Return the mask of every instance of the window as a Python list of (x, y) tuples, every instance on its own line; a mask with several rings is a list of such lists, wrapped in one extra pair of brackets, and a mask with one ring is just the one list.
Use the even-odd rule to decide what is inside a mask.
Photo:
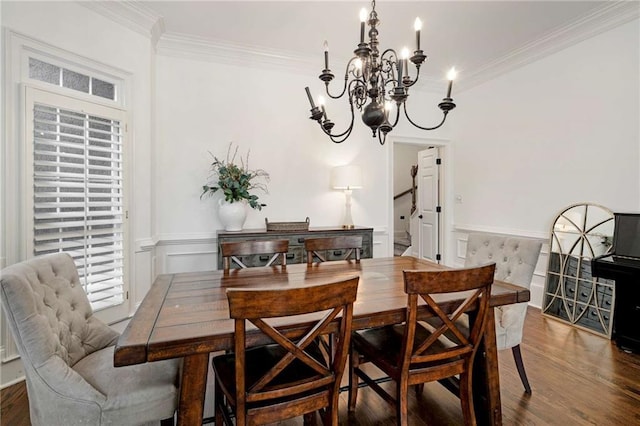
[(123, 304), (126, 298), (124, 271), (125, 254), (124, 245), (125, 216), (123, 175), (124, 171), (123, 127), (125, 117), (121, 110), (103, 106), (26, 86), (26, 118), (31, 168), (28, 180), (33, 189), (32, 207), (33, 220), (31, 225), (33, 256), (56, 252), (67, 252), (75, 259), (82, 284), (94, 310), (98, 311)]
[[(67, 251), (73, 256), (97, 317), (110, 324), (123, 319), (130, 315), (130, 267), (131, 255), (128, 244), (127, 198), (129, 194), (127, 161), (128, 157), (126, 88), (131, 86), (131, 75), (126, 71), (87, 58), (11, 31), (7, 29), (4, 33), (2, 68), (3, 73), (2, 162), (0, 231), (3, 235), (4, 257), (5, 264), (12, 264), (41, 253)], [(0, 362), (5, 363), (19, 356), (7, 325), (0, 320)]]
[(29, 57), (29, 78), (41, 81), (47, 83), (104, 98), (116, 101), (116, 85), (112, 83), (62, 67), (37, 59), (33, 57)]

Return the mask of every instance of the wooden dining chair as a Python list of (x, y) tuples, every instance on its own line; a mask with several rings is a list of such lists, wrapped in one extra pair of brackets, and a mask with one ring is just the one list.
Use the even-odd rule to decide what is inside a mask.
[(356, 262), (360, 262), (363, 239), (361, 235), (350, 235), (348, 236), (327, 237), (319, 238), (313, 238), (305, 239), (304, 244), (304, 248), (307, 254), (307, 264), (310, 265), (317, 259), (322, 262), (333, 259), (349, 260), (352, 256)]
[[(345, 370), (350, 341), (352, 316), (359, 278), (355, 277), (341, 281), (303, 288), (260, 290), (227, 289), (230, 316), (235, 320), (234, 353), (217, 356), (212, 361), (216, 384), (215, 395), (215, 407), (216, 425), (232, 425), (231, 414), (235, 414), (237, 426), (271, 423), (303, 415), (308, 419), (315, 411), (322, 410), (323, 424), (328, 425), (338, 425), (338, 399), (341, 379)], [(298, 327), (286, 331), (275, 328), (273, 318), (317, 313), (321, 314), (309, 315), (304, 327)], [(332, 354), (323, 351), (317, 343), (319, 335), (332, 332), (336, 339), (336, 349)], [(261, 332), (273, 340), (272, 344), (248, 348), (247, 344)], [(254, 327), (247, 327), (246, 321), (250, 322)]]
[[(349, 411), (355, 410), (359, 377), (396, 410), (397, 425), (407, 425), (408, 419), (407, 397), (409, 386), (417, 385), (420, 390), (424, 383), (459, 375), (460, 379), (459, 393), (465, 424), (476, 425), (472, 389), (472, 369), (475, 355), (484, 330), (488, 315), (491, 286), (496, 264), (489, 264), (482, 267), (436, 271), (404, 271), (405, 292), (408, 296), (406, 322), (400, 324), (357, 331), (352, 334), (352, 343), (349, 384)], [(361, 364), (371, 362), (396, 382), (395, 398), (362, 370)], [(459, 328), (455, 321), (465, 313), (473, 312), (475, 319), (471, 328), (464, 330)], [(418, 311), (423, 309), (440, 321), (434, 328), (419, 320)], [(459, 294), (457, 304), (451, 303), (453, 293)], [(454, 336), (448, 339), (445, 335)]]
[(279, 240), (261, 240), (251, 241), (229, 242), (224, 242), (220, 244), (221, 248), (221, 254), (223, 258), (223, 270), (228, 272), (233, 262), (241, 268), (245, 268), (249, 267), (238, 256), (258, 255), (265, 254), (272, 256), (264, 266), (271, 266), (280, 258), (280, 265), (286, 265), (286, 255), (288, 251), (289, 240), (283, 239)]

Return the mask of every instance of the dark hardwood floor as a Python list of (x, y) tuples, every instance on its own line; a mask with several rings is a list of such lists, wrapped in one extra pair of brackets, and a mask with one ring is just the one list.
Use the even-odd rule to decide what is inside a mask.
[[(525, 339), (522, 345), (523, 358), (533, 391), (532, 395), (525, 394), (515, 368), (510, 350), (499, 353), (503, 420), (504, 425), (640, 425), (640, 355), (626, 353), (620, 350), (609, 340), (542, 316), (539, 310), (530, 307), (525, 326)], [(458, 400), (438, 384), (428, 384), (418, 398), (410, 391), (410, 425), (458, 425), (463, 422)], [(376, 394), (365, 388), (359, 392), (357, 410), (354, 416), (349, 416), (346, 411), (346, 394), (341, 395), (341, 424), (358, 425), (395, 425), (395, 417), (389, 408)], [(28, 404), (24, 383), (1, 390), (1, 426), (29, 426)], [(285, 425), (300, 425), (302, 420), (296, 419), (281, 424)]]

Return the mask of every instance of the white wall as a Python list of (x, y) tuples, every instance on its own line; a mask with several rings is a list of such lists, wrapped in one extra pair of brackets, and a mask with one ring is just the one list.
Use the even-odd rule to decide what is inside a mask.
[(547, 232), (557, 211), (574, 202), (587, 201), (599, 203), (615, 210), (636, 210), (640, 208), (640, 181), (638, 173), (640, 141), (638, 119), (640, 115), (639, 100), (639, 25), (637, 20), (463, 93), (459, 97), (459, 109), (455, 124), (456, 156), (456, 193), (463, 197), (463, 203), (457, 206), (455, 220), (458, 225), (488, 226), (500, 229), (519, 229), (536, 232)]
[[(311, 226), (338, 226), (343, 219), (344, 194), (329, 187), (329, 171), (335, 165), (358, 164), (363, 168), (363, 189), (353, 190), (352, 213), (355, 224), (374, 228), (374, 257), (392, 254), (393, 223), (391, 141), (382, 147), (362, 123), (359, 111), (355, 111), (355, 125), (351, 137), (342, 144), (334, 144), (309, 117), (309, 105), (304, 89), (308, 85), (315, 99), (325, 87), (317, 78), (318, 69), (301, 70), (299, 64), (276, 65), (256, 57), (235, 65), (215, 54), (192, 55), (177, 53), (175, 47), (167, 49), (160, 47), (157, 58), (157, 138), (154, 142), (155, 178), (152, 186), (155, 198), (156, 230), (158, 245), (156, 262), (157, 272), (174, 272), (190, 269), (213, 269), (216, 258), (215, 231), (221, 227), (217, 217), (216, 198), (200, 200), (201, 188), (209, 174), (210, 152), (224, 158), (231, 140), (245, 153), (250, 150), (250, 167), (264, 169), (270, 173), (269, 193), (259, 197), (267, 206), (263, 211), (250, 211), (245, 228), (264, 228), (264, 218), (274, 221), (299, 221), (309, 217)], [(415, 120), (425, 126), (440, 122), (441, 114), (437, 106), (445, 90), (444, 81), (441, 94), (413, 92), (410, 111)], [(349, 122), (348, 101), (342, 99), (328, 101), (327, 112), (338, 132), (344, 130)], [(404, 117), (388, 139), (424, 137), (424, 133), (406, 124)], [(446, 135), (449, 123), (437, 132), (429, 132), (431, 136)], [(334, 81), (331, 87), (332, 94), (340, 90), (342, 82)]]
[[(548, 238), (552, 222), (559, 211), (575, 202), (591, 202), (601, 204), (615, 211), (640, 211), (640, 135), (639, 131), (640, 103), (640, 49), (639, 24), (636, 20), (460, 94), (453, 138), (455, 142), (455, 192), (462, 197), (462, 204), (456, 204), (455, 223), (459, 231), (455, 248), (460, 249), (466, 231), (475, 230)], [(532, 302), (539, 307), (544, 279), (539, 276), (533, 290)]]
[[(199, 257), (190, 267), (215, 269), (215, 232), (222, 227), (217, 219), (217, 198), (200, 199), (201, 188), (207, 179), (212, 159), (208, 151), (224, 159), (230, 140), (239, 147), (242, 154), (250, 150), (249, 167), (265, 169), (270, 175), (269, 194), (260, 194), (260, 200), (267, 204), (263, 211), (250, 211), (245, 228), (264, 228), (264, 218), (274, 221), (299, 221), (309, 217), (311, 226), (338, 226), (342, 221), (344, 205), (344, 194), (329, 187), (329, 173), (333, 166), (354, 163), (362, 166), (364, 184), (362, 189), (353, 191), (352, 212), (356, 225), (374, 227), (374, 255), (388, 255), (390, 184), (389, 144), (381, 147), (359, 120), (350, 139), (342, 144), (333, 144), (321, 131), (316, 123), (308, 119), (309, 105), (304, 90), (307, 85), (318, 85), (315, 75), (268, 67), (238, 66), (158, 54), (157, 61), (157, 138), (154, 142), (156, 173), (153, 185), (156, 198), (156, 233), (161, 244), (156, 265), (159, 271), (174, 271), (180, 268), (174, 259), (181, 254)], [(347, 110), (347, 101), (329, 105), (330, 114), (338, 129), (347, 125), (346, 117), (339, 114), (340, 108)], [(200, 250), (192, 244), (201, 244)]]

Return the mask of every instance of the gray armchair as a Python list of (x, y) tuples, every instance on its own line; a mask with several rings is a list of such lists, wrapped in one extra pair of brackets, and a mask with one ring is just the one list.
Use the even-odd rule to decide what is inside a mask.
[(113, 364), (113, 352), (118, 333), (94, 317), (87, 297), (80, 284), (77, 270), (73, 260), (68, 254), (58, 253), (40, 257), (10, 266), (2, 270), (0, 278), (3, 311), (9, 324), (25, 369), (32, 425), (137, 425), (160, 421), (164, 424), (172, 423), (178, 397), (177, 382), (179, 361), (172, 360), (115, 368)]
[[(528, 288), (529, 288), (538, 259), (542, 244), (539, 240), (514, 238), (488, 234), (472, 233), (468, 235), (465, 263), (466, 267), (478, 266), (490, 262), (496, 262), (495, 279)], [(524, 302), (495, 308), (496, 337), (498, 350), (511, 348), (518, 372), (526, 392), (531, 394), (531, 389), (525, 371), (520, 349), (523, 335), (523, 328), (528, 304)]]

